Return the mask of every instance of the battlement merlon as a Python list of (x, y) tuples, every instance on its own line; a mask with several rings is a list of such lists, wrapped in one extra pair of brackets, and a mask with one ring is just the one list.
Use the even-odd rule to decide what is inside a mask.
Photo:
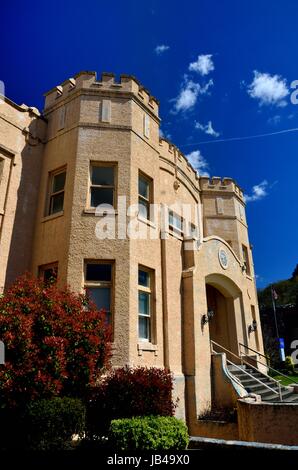
[(198, 191), (199, 189), (199, 177), (197, 172), (191, 164), (183, 153), (172, 142), (165, 138), (160, 138), (159, 141), (160, 152), (160, 156), (170, 161), (173, 165), (178, 167), (191, 181)]
[(118, 92), (126, 92), (135, 94), (139, 100), (143, 102), (145, 106), (149, 108), (151, 112), (158, 117), (159, 106), (159, 102), (155, 97), (151, 95), (149, 91), (141, 85), (139, 81), (134, 76), (121, 74), (120, 77), (120, 81), (116, 82), (114, 73), (101, 73), (101, 81), (98, 81), (96, 72), (92, 71), (82, 71), (65, 81), (61, 84), (53, 88), (44, 94), (45, 98), (45, 110), (53, 105), (66, 98), (72, 92), (74, 92), (80, 89), (98, 90)]
[(229, 193), (233, 192), (241, 201), (245, 206), (245, 200), (243, 191), (232, 178), (225, 177), (223, 178), (218, 177), (214, 177), (200, 176), (200, 188), (203, 193), (210, 192), (219, 193), (217, 192), (225, 193)]

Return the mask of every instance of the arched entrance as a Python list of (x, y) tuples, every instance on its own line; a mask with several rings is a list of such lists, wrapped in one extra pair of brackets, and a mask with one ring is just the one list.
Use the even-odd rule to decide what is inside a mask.
[[(243, 319), (243, 313), (241, 291), (230, 279), (220, 275), (211, 275), (206, 277), (206, 295), (208, 312), (212, 311), (213, 315), (209, 322), (209, 328), (210, 340), (220, 345), (227, 350), (237, 355), (239, 351), (239, 341), (242, 341), (244, 328), (242, 327)], [(230, 360), (236, 359), (231, 355), (227, 354)], [(217, 348), (217, 352), (226, 352)]]

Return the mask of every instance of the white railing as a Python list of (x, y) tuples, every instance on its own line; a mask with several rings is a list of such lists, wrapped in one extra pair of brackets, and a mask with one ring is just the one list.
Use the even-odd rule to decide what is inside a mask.
[[(262, 362), (258, 359), (254, 359), (255, 361), (261, 365), (266, 366), (266, 367), (279, 375), (280, 375), (286, 378), (294, 383), (298, 385), (298, 383), (289, 376), (270, 366), (267, 362), (268, 358), (263, 354), (258, 351), (257, 351), (250, 347), (243, 344), (244, 343), (239, 343), (240, 351), (240, 358), (242, 355), (241, 348), (245, 348), (246, 350), (254, 352), (256, 354), (265, 358), (265, 363)], [(242, 354), (246, 354), (248, 353), (244, 353)]]
[[(245, 374), (249, 377), (256, 381), (269, 390), (275, 394), (279, 396), (281, 402), (283, 401), (282, 399), (282, 395), (281, 386), (280, 382), (270, 377), (270, 380), (274, 381), (278, 387), (278, 391), (274, 389), (267, 384), (263, 382), (256, 377), (251, 374), (245, 369), (240, 366), (237, 365), (233, 362), (227, 359), (227, 362), (235, 367)], [(247, 365), (255, 370), (259, 373), (261, 372), (255, 367), (248, 362), (243, 359), (243, 357), (239, 356), (217, 343), (212, 340), (211, 341), (211, 352), (213, 353), (217, 353), (219, 352), (214, 349), (214, 346), (219, 348), (223, 351), (240, 360), (242, 366), (244, 362), (244, 364)]]

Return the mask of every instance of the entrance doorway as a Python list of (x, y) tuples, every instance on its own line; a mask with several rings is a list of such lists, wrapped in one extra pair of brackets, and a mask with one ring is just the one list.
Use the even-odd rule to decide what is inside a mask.
[[(209, 329), (210, 339), (227, 350), (232, 352), (238, 356), (238, 343), (235, 316), (234, 298), (226, 295), (213, 285), (206, 283), (206, 290), (208, 312), (212, 311), (213, 315), (209, 323)], [(220, 348), (215, 346), (214, 346), (216, 352), (227, 352)], [(231, 355), (227, 353), (227, 358), (235, 362), (235, 358)]]

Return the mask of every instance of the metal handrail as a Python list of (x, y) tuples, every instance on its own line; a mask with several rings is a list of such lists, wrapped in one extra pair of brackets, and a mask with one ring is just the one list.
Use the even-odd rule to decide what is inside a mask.
[[(263, 386), (279, 396), (281, 402), (283, 401), (282, 399), (281, 386), (280, 382), (270, 377), (277, 385), (278, 387), (278, 391), (275, 390), (245, 370), (233, 363), (227, 359), (228, 363), (229, 362), (237, 368), (258, 382)], [(214, 344), (238, 359), (241, 359), (241, 365), (243, 361), (244, 362), (248, 365), (254, 369), (258, 372), (260, 372), (259, 370), (249, 363), (244, 360), (240, 355), (240, 357), (235, 354), (224, 347), (215, 342), (215, 341), (211, 340), (211, 346), (215, 345)], [(213, 348), (212, 347), (212, 352), (217, 352), (213, 350)]]
[[(296, 384), (298, 385), (298, 382), (297, 382), (290, 377), (276, 369), (275, 369), (266, 363), (267, 364), (262, 363), (260, 360), (256, 359), (255, 358), (256, 362), (257, 362), (267, 367), (273, 371), (292, 381)], [(267, 360), (268, 358), (263, 354), (258, 351), (254, 350), (254, 349), (239, 342), (240, 350), (242, 346), (243, 347), (257, 354), (262, 356)], [(241, 349), (240, 351), (240, 357), (241, 355)]]

